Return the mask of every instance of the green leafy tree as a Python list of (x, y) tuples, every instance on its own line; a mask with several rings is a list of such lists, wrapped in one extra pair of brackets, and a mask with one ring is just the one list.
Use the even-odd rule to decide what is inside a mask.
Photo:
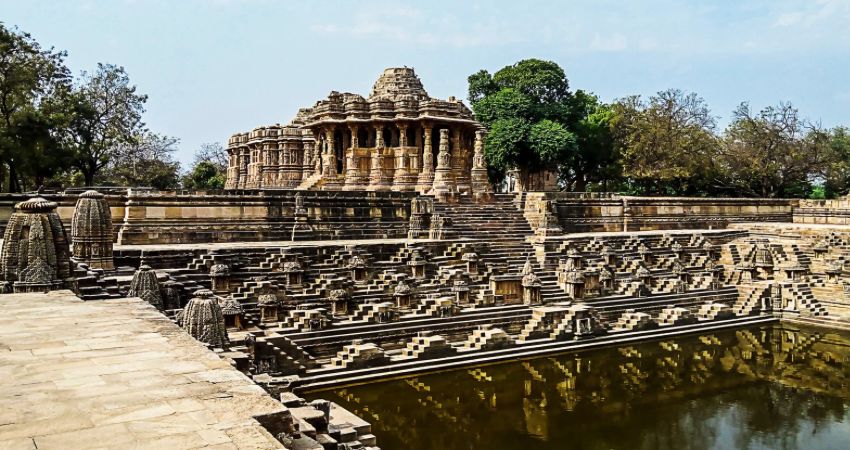
[(619, 155), (623, 169), (623, 175), (631, 180), (639, 192), (645, 194), (671, 194), (691, 190), (688, 185), (705, 177), (705, 173), (718, 149), (718, 144), (714, 132), (715, 122), (704, 100), (695, 94), (673, 89), (657, 93), (644, 102), (638, 95), (618, 100), (613, 106), (613, 115), (610, 119), (613, 132), (614, 144)]
[(97, 174), (109, 164), (118, 154), (122, 145), (131, 143), (145, 131), (142, 116), (147, 96), (137, 93), (123, 67), (107, 64), (98, 64), (97, 70), (93, 74), (83, 73), (81, 82), (72, 94), (74, 118), (69, 127), (69, 134), (75, 148), (76, 154), (74, 165), (82, 174), (86, 186), (91, 186)]
[(477, 117), (489, 130), (485, 143), (485, 155), (492, 170), (496, 177), (503, 176), (507, 170), (517, 168), (525, 183), (531, 173), (543, 169), (557, 169), (559, 165), (571, 159), (571, 154), (576, 151), (576, 138), (567, 122), (571, 96), (567, 79), (563, 70), (554, 62), (529, 59), (504, 68), (492, 75), (483, 70), (469, 77), (469, 98)]
[(183, 178), (183, 186), (188, 189), (209, 190), (214, 190), (223, 189), (226, 181), (226, 176), (228, 164), (228, 156), (225, 147), (219, 142), (202, 144), (195, 154), (193, 164), (189, 171)]
[(60, 138), (56, 129), (61, 124), (60, 120), (47, 114), (42, 109), (37, 110), (29, 110), (22, 114), (11, 131), (18, 145), (13, 153), (19, 157), (14, 158), (17, 163), (18, 174), (22, 176), (21, 184), (26, 185), (28, 181), (31, 188), (35, 188), (44, 185), (46, 180), (70, 168), (73, 158), (73, 152)]
[(600, 187), (604, 190), (608, 190), (610, 183), (615, 182), (621, 178), (622, 171), (618, 161), (618, 156), (615, 150), (611, 125), (614, 113), (610, 105), (600, 103), (597, 97), (578, 90), (574, 98), (572, 113), (576, 122), (573, 130), (576, 137), (577, 152), (573, 154), (573, 158), (566, 167), (562, 167), (561, 176), (563, 183), (575, 191), (585, 191), (590, 183)]
[(47, 106), (60, 104), (54, 99), (66, 93), (71, 79), (70, 72), (64, 64), (66, 53), (52, 49), (44, 49), (28, 34), (15, 29), (10, 29), (0, 22), (0, 189), (16, 192), (22, 189), (22, 176), (31, 176), (41, 181), (52, 170), (49, 166), (59, 169), (64, 160), (57, 134), (57, 127), (63, 123), (64, 116)]
[(847, 194), (850, 189), (850, 129), (844, 126), (836, 127), (829, 131), (828, 144), (828, 163), (824, 174), (823, 195), (830, 198), (839, 195)]
[(767, 197), (804, 197), (810, 195), (813, 179), (826, 174), (824, 170), (834, 153), (830, 151), (830, 134), (801, 118), (796, 108), (788, 103), (767, 107), (757, 113), (753, 112), (747, 103), (742, 103), (733, 114), (733, 120), (724, 132), (724, 143), (719, 160), (722, 165), (726, 183), (745, 195)]
[(192, 167), (190, 172), (185, 175), (183, 179), (183, 186), (188, 189), (207, 190), (214, 190), (223, 189), (225, 184), (226, 178), (225, 174), (215, 164), (208, 161), (202, 161)]

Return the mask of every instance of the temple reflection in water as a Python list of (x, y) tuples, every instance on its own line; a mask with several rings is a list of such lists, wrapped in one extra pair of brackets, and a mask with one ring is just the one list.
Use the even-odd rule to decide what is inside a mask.
[(571, 442), (570, 448), (658, 448), (662, 449), (745, 448), (850, 448), (850, 364), (850, 333), (795, 328), (786, 325), (699, 335), (676, 339), (430, 375), (312, 394), (341, 403), (368, 421), (385, 448), (430, 449), (555, 449)]

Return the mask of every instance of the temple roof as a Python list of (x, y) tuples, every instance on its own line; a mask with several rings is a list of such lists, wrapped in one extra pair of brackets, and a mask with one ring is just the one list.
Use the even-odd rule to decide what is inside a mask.
[(399, 68), (387, 68), (374, 84), (368, 100), (388, 100), (392, 101), (403, 100), (413, 100), (422, 101), (430, 98), (423, 86), (421, 81), (412, 68), (404, 67)]
[(427, 120), (460, 124), (464, 126), (478, 128), (482, 126), (476, 122), (472, 111), (460, 100), (452, 96), (444, 100), (430, 97), (413, 68), (405, 67), (386, 68), (375, 82), (368, 98), (354, 93), (333, 91), (324, 99), (317, 101), (312, 107), (299, 109), (294, 119), (287, 125), (276, 124), (258, 127), (250, 132), (234, 134), (229, 140), (229, 148), (246, 144), (250, 141), (270, 141), (312, 139), (311, 127), (333, 124), (406, 121)]

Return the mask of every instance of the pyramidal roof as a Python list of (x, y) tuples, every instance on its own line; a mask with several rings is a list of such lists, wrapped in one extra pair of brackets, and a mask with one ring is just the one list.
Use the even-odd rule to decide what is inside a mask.
[(423, 86), (421, 81), (415, 73), (413, 68), (403, 67), (387, 68), (374, 84), (368, 100), (390, 100), (409, 99), (421, 101), (429, 99), (429, 97)]

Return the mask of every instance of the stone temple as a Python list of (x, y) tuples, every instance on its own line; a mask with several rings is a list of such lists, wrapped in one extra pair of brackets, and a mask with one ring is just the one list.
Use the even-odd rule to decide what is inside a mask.
[[(633, 357), (627, 342), (660, 342), (669, 349), (677, 336), (782, 324), (806, 324), (830, 331), (850, 327), (850, 202), (846, 199), (818, 201), (788, 199), (639, 197), (616, 194), (530, 190), (497, 194), (488, 182), (482, 151), (486, 134), (461, 101), (430, 99), (411, 68), (392, 68), (382, 74), (368, 97), (337, 93), (300, 112), (289, 125), (259, 128), (230, 138), (227, 188), (222, 191), (170, 191), (110, 187), (0, 196), (0, 221), (5, 228), (0, 261), (0, 393), (0, 448), (87, 448), (96, 440), (104, 447), (350, 449), (379, 447), (381, 437), (372, 426), (392, 423), (423, 435), (398, 407), (379, 415), (358, 405), (345, 386), (404, 376), (409, 389), (423, 393), (416, 403), (448, 423), (460, 423), (413, 378), (424, 373), (463, 368), (482, 386), (454, 398), (483, 400), (489, 378), (471, 366), (612, 346)], [(828, 352), (808, 352), (832, 385), (842, 383), (848, 359)], [(763, 345), (755, 333), (742, 333), (747, 348)], [(530, 381), (510, 395), (533, 395)], [(536, 384), (544, 377), (530, 368), (526, 371)], [(569, 384), (557, 388), (569, 401)], [(637, 365), (618, 368), (629, 375)]]
[(443, 100), (430, 97), (412, 68), (387, 68), (376, 82), (367, 98), (357, 94), (333, 92), (312, 107), (299, 110), (294, 120), (286, 126), (278, 125), (259, 127), (249, 132), (234, 134), (228, 141), (229, 164), (226, 189), (288, 188), (334, 190), (403, 191), (408, 192), (485, 194), (489, 192), (486, 164), (483, 155), (483, 129), (463, 102), (453, 97)]

